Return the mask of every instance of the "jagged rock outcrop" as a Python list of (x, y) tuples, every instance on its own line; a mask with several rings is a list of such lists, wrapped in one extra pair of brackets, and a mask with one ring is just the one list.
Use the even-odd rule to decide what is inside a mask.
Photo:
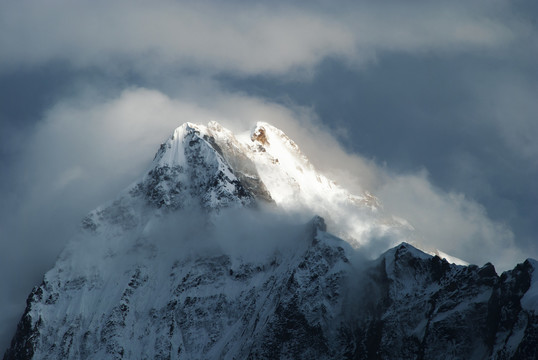
[(498, 277), (492, 264), (463, 266), (450, 264), (445, 260), (425, 254), (405, 243), (382, 255), (369, 271), (376, 288), (381, 292), (371, 318), (362, 325), (362, 331), (374, 327), (374, 333), (366, 331), (361, 352), (374, 353), (376, 357), (395, 359), (436, 359), (441, 358), (490, 359), (532, 359), (538, 357), (535, 308), (522, 308), (521, 300), (531, 287), (531, 279), (536, 268), (536, 262), (528, 260)]
[[(30, 295), (27, 308), (12, 344), (3, 359), (171, 358), (186, 359), (218, 358), (287, 359), (369, 359), (373, 358), (402, 359), (472, 358), (483, 359), (533, 359), (538, 355), (536, 346), (538, 319), (534, 310), (521, 307), (521, 298), (529, 291), (536, 264), (529, 260), (498, 277), (491, 263), (481, 267), (455, 265), (423, 253), (407, 244), (401, 244), (359, 270), (351, 260), (354, 250), (347, 243), (317, 229), (314, 238), (304, 237), (295, 252), (273, 257), (261, 262), (235, 263), (231, 256), (221, 255), (176, 262), (171, 265), (167, 279), (162, 279), (146, 265), (134, 267), (111, 286), (102, 278), (81, 277), (64, 280), (49, 275)], [(91, 306), (86, 313), (88, 297), (92, 293), (106, 295), (106, 305)], [(165, 291), (159, 289), (158, 282), (165, 282)]]

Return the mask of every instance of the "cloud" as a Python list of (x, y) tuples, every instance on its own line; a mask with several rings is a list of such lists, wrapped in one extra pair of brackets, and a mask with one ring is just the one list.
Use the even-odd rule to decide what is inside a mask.
[(538, 105), (535, 100), (535, 96), (538, 92), (538, 83), (535, 76), (528, 76), (529, 74), (509, 72), (504, 71), (497, 74), (498, 78), (494, 80), (485, 78), (480, 83), (473, 86), (476, 98), (482, 109), (487, 109), (488, 119), (497, 130), (509, 149), (522, 158), (530, 161), (534, 166), (538, 166), (538, 124), (536, 117), (538, 110)]
[(130, 68), (145, 74), (158, 74), (168, 69), (193, 68), (216, 72), (227, 71), (242, 74), (280, 74), (299, 69), (307, 70), (328, 56), (341, 58), (358, 65), (373, 60), (379, 51), (399, 51), (410, 52), (483, 50), (504, 45), (519, 37), (521, 24), (504, 16), (503, 7), (498, 3), (478, 1), (462, 3), (458, 2), (442, 5), (419, 1), (402, 3), (397, 1), (379, 3), (349, 2), (334, 6), (322, 2), (305, 5), (281, 3), (268, 5), (246, 2), (197, 2), (161, 0), (152, 2), (136, 1), (77, 1), (55, 0), (46, 2), (28, 0), (2, 2), (0, 9), (0, 71), (22, 66), (33, 66), (57, 60), (64, 61), (76, 67), (101, 67), (113, 71), (125, 71)]
[[(493, 248), (511, 246), (513, 237), (509, 229), (490, 220), (483, 207), (458, 193), (444, 192), (431, 184), (425, 172), (399, 174), (360, 155), (347, 153), (310, 109), (302, 107), (287, 107), (245, 95), (233, 94), (213, 89), (206, 97), (197, 95), (198, 101), (172, 98), (158, 91), (142, 88), (133, 88), (124, 91), (114, 99), (101, 99), (87, 93), (59, 103), (48, 111), (45, 118), (25, 140), (25, 151), (13, 176), (19, 180), (15, 193), (19, 196), (14, 206), (19, 211), (18, 216), (25, 214), (30, 217), (47, 212), (51, 205), (60, 212), (38, 218), (56, 217), (62, 220), (61, 213), (69, 213), (70, 220), (74, 214), (80, 217), (97, 205), (112, 198), (123, 188), (146, 171), (159, 144), (167, 138), (174, 128), (185, 122), (204, 123), (215, 120), (236, 132), (248, 130), (257, 121), (269, 122), (282, 129), (299, 144), (303, 151), (319, 169), (353, 192), (371, 191), (381, 198), (387, 211), (408, 220), (424, 235), (424, 239), (446, 252), (466, 258), (468, 246), (481, 246), (487, 243)], [(493, 252), (468, 260), (481, 261), (498, 258)]]
[(417, 230), (416, 244), (425, 249), (432, 251), (437, 249), (471, 263), (482, 265), (487, 262), (493, 262), (497, 268), (503, 271), (512, 268), (517, 261), (521, 261), (528, 255), (516, 247), (512, 231), (506, 224), (495, 222), (489, 218), (483, 206), (467, 198), (462, 193), (444, 192), (429, 183), (427, 172), (423, 171), (415, 174), (399, 175), (388, 177), (377, 190), (376, 194), (380, 197), (386, 210), (409, 221)]

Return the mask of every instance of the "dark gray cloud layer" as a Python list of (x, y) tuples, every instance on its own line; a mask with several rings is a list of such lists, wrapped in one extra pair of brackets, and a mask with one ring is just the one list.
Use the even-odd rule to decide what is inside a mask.
[(384, 199), (387, 209), (408, 220), (424, 235), (423, 241), (458, 256), (481, 262), (492, 260), (505, 268), (526, 256), (538, 257), (538, 125), (537, 10), (536, 1), (455, 1), (441, 5), (426, 1), (350, 2), (310, 2), (304, 5), (259, 2), (97, 1), (6, 1), (0, 4), (0, 214), (0, 350), (5, 347), (24, 304), (24, 298), (75, 231), (80, 218), (98, 204), (111, 198), (145, 169), (159, 143), (181, 122), (217, 120), (235, 129), (243, 129), (256, 120), (270, 121), (290, 134), (319, 167), (354, 190), (369, 189)]

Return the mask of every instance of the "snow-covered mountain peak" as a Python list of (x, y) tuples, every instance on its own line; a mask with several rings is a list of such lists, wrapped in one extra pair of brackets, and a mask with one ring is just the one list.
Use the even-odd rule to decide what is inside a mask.
[(176, 129), (158, 151), (148, 171), (110, 203), (96, 209), (82, 222), (86, 231), (67, 246), (54, 267), (45, 275), (43, 283), (33, 289), (11, 345), (3, 359), (124, 359), (128, 358), (187, 359), (254, 358), (258, 359), (423, 358), (505, 358), (510, 359), (537, 358), (538, 318), (537, 262), (530, 260), (499, 277), (492, 266), (459, 266), (427, 254), (405, 242), (370, 262), (352, 247), (379, 248), (412, 239), (412, 230), (406, 222), (384, 213), (371, 194), (354, 195), (319, 173), (288, 135), (266, 123), (258, 123), (251, 132), (237, 135), (213, 121), (206, 126), (186, 123)]
[(287, 136), (284, 132), (269, 124), (260, 121), (248, 134), (240, 134), (236, 137), (232, 132), (213, 120), (207, 126), (190, 123), (186, 123), (176, 129), (171, 137), (162, 145), (155, 158), (152, 168), (165, 166), (185, 168), (189, 166), (189, 156), (193, 153), (189, 149), (193, 143), (199, 142), (203, 145), (199, 150), (205, 159), (215, 157), (221, 168), (226, 168), (243, 183), (256, 182), (254, 195), (269, 201), (275, 201), (279, 206), (292, 211), (307, 208), (320, 204), (314, 211), (320, 210), (325, 218), (335, 205), (349, 204), (375, 213), (379, 208), (379, 202), (372, 194), (353, 195), (316, 170), (294, 141)]
[(403, 242), (397, 246), (386, 251), (380, 258), (389, 258), (393, 257), (398, 258), (402, 256), (406, 256), (414, 258), (427, 259), (431, 257), (432, 255), (426, 253), (406, 242)]
[[(274, 204), (281, 211), (289, 213), (305, 222), (317, 214), (325, 219), (328, 230), (356, 247), (372, 244), (380, 239), (392, 241), (386, 247), (405, 241), (413, 243), (415, 230), (405, 220), (385, 214), (376, 197), (367, 192), (357, 195), (349, 192), (319, 172), (302, 152), (297, 144), (282, 131), (267, 123), (259, 122), (249, 131), (237, 135), (216, 122), (212, 121), (205, 125), (187, 122), (175, 129), (172, 134), (160, 147), (148, 171), (114, 201), (95, 210), (83, 221), (84, 228), (92, 230), (113, 227), (120, 232), (148, 222), (150, 218), (167, 212), (194, 207), (218, 213), (220, 209), (230, 207), (257, 206), (261, 204)], [(148, 211), (145, 205), (150, 205), (154, 210)], [(448, 258), (443, 252), (440, 256)]]
[(295, 142), (281, 130), (265, 122), (258, 122), (250, 131), (235, 136), (218, 125), (207, 126), (219, 129), (211, 134), (220, 146), (225, 142), (251, 161), (254, 165), (260, 180), (278, 207), (285, 211), (306, 214), (305, 219), (317, 214), (326, 219), (329, 229), (355, 246), (367, 243), (375, 237), (381, 237), (396, 233), (402, 235), (412, 229), (406, 222), (383, 213), (378, 199), (370, 193), (354, 194), (343, 188), (317, 170)]
[(166, 142), (162, 144), (159, 150), (155, 156), (153, 164), (151, 166), (152, 168), (165, 165), (172, 166), (187, 166), (187, 159), (185, 156), (185, 146), (187, 140), (187, 146), (189, 140), (193, 140), (193, 137), (203, 138), (203, 135), (207, 133), (205, 127), (188, 122), (187, 122), (176, 128)]
[(265, 122), (257, 122), (256, 126), (251, 131), (250, 140), (256, 144), (262, 146), (265, 151), (268, 152), (274, 156), (292, 156), (295, 161), (301, 162), (303, 166), (313, 169), (313, 167), (305, 155), (301, 151), (298, 145), (281, 130)]
[(194, 130), (198, 130), (198, 126), (195, 124), (188, 122), (186, 122), (180, 126), (175, 129), (171, 137), (172, 140), (181, 139), (183, 139), (187, 132)]
[(271, 189), (271, 193), (276, 202), (285, 207), (294, 206), (291, 204), (310, 205), (319, 201), (321, 197), (332, 202), (349, 202), (361, 206), (368, 207), (375, 212), (378, 207), (378, 200), (371, 201), (374, 197), (369, 194), (354, 195), (339, 186), (316, 169), (294, 141), (281, 130), (269, 124), (259, 121), (250, 133), (249, 142), (245, 136), (239, 138), (251, 149), (250, 154), (263, 174), (264, 181)]
[[(83, 228), (94, 231), (104, 227), (106, 233), (111, 233), (114, 227), (119, 232), (141, 226), (151, 221), (152, 217), (159, 216), (167, 212), (191, 208), (196, 209), (201, 208), (210, 212), (229, 207), (241, 207), (254, 205), (258, 201), (270, 201), (270, 197), (260, 181), (256, 182), (255, 166), (244, 165), (232, 160), (242, 158), (230, 153), (226, 147), (222, 148), (216, 143), (213, 134), (214, 124), (210, 127), (189, 123), (185, 123), (174, 130), (173, 134), (160, 147), (149, 169), (139, 180), (122, 192), (117, 199), (91, 212), (83, 221)], [(237, 165), (234, 170), (230, 164)]]

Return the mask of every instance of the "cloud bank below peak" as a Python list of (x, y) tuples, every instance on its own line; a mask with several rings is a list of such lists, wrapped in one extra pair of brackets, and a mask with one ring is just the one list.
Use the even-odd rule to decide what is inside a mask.
[[(491, 220), (482, 206), (458, 193), (447, 193), (431, 184), (426, 171), (398, 174), (360, 155), (347, 152), (324, 124), (307, 108), (283, 106), (254, 97), (223, 92), (213, 89), (204, 102), (171, 97), (156, 90), (141, 88), (133, 88), (123, 91), (113, 99), (100, 99), (85, 94), (61, 102), (52, 108), (28, 139), (28, 145), (13, 175), (22, 191), (21, 196), (9, 211), (17, 219), (34, 219), (38, 225), (53, 202), (57, 211), (49, 221), (74, 223), (93, 207), (109, 200), (146, 170), (159, 144), (169, 136), (173, 129), (185, 122), (206, 124), (210, 121), (216, 121), (236, 132), (247, 130), (258, 121), (268, 122), (281, 129), (295, 141), (317, 168), (356, 194), (366, 190), (380, 197), (386, 212), (408, 220), (417, 231), (417, 244), (435, 248), (467, 261), (480, 264), (491, 261), (504, 269), (523, 259), (523, 252), (515, 247), (513, 235), (509, 227)], [(393, 239), (387, 243), (371, 244), (373, 257), (399, 240)], [(45, 220), (44, 228), (63, 228), (59, 222), (55, 227)], [(14, 236), (31, 239), (32, 235), (15, 232)], [(60, 241), (54, 248), (60, 249), (64, 242)], [(17, 216), (24, 212), (25, 217)], [(62, 236), (51, 236), (58, 239)]]
[(112, 2), (100, 1), (92, 2), (56, 0), (45, 2), (27, 0), (3, 2), (0, 8), (0, 72), (20, 65), (33, 66), (53, 61), (65, 61), (75, 67), (97, 67), (117, 70), (127, 66), (144, 73), (159, 72), (158, 67), (197, 69), (213, 72), (228, 72), (248, 75), (264, 73), (281, 74), (297, 69), (307, 70), (327, 57), (338, 57), (352, 64), (364, 64), (375, 59), (377, 53), (383, 51), (426, 52), (494, 49), (515, 40), (524, 27), (521, 23), (502, 16), (502, 5), (478, 1), (463, 6), (458, 2), (436, 7), (424, 2), (373, 4), (349, 2), (334, 6), (321, 2), (303, 6), (280, 3), (268, 5), (239, 2), (182, 2), (162, 0), (151, 2), (121, 0)]

